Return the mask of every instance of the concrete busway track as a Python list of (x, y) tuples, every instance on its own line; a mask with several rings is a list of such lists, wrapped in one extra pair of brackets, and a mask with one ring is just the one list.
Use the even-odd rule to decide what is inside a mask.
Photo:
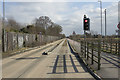
[[(24, 57), (22, 56), (26, 56), (24, 54), (18, 55), (13, 56), (9, 58), (6, 58), (4, 63), (4, 59), (3, 62), (3, 78), (16, 78), (15, 80), (17, 80), (17, 78), (81, 78), (92, 80), (94, 80), (94, 79), (83, 67), (77, 58), (71, 51), (66, 39), (62, 39), (64, 40), (57, 46), (54, 44), (61, 42), (59, 41), (53, 44), (55, 46), (53, 47), (49, 47), (43, 50), (36, 53), (35, 51), (40, 50), (38, 49), (32, 51), (34, 54)], [(50, 54), (46, 55), (42, 55), (43, 51), (44, 52), (49, 50)], [(10, 61), (14, 61), (16, 62), (11, 64), (8, 62), (12, 62)], [(32, 52), (28, 52), (30, 53), (26, 53), (26, 55), (27, 55)], [(7, 64), (9, 63), (9, 65), (7, 65), (5, 64)], [(5, 65), (7, 66), (6, 68)]]
[(25, 65), (23, 65), (21, 66), (21, 63), (25, 63), (28, 62), (28, 64), (30, 59), (31, 61), (30, 62), (34, 61), (34, 59), (39, 58), (42, 54), (44, 51), (51, 49), (52, 46), (56, 46), (56, 44), (60, 44), (63, 40), (60, 40), (56, 41), (52, 43), (39, 47), (41, 48), (36, 49), (26, 52), (19, 54), (6, 58), (2, 60), (2, 64), (3, 72), (2, 70), (3, 74), (5, 71), (4, 70), (14, 69), (14, 67), (18, 66), (18, 68), (23, 66)]
[(58, 42), (58, 44), (62, 41), (56, 41), (56, 42), (48, 44), (37, 49), (32, 50), (27, 52), (22, 53), (11, 57), (6, 58), (2, 60), (3, 64), (2, 62), (3, 67), (2, 65), (3, 68), (9, 67), (7, 66), (17, 63), (15, 62), (19, 62), (13, 59), (16, 58), (18, 60), (19, 59), (23, 59), (32, 55), (34, 55), (40, 52), (41, 51), (45, 50), (43, 49), (48, 49), (48, 48), (53, 46), (54, 48), (54, 44), (55, 46)]

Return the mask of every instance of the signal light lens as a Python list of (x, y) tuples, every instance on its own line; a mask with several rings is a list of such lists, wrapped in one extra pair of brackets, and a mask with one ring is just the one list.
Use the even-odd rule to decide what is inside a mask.
[(88, 22), (88, 20), (85, 20), (85, 22)]

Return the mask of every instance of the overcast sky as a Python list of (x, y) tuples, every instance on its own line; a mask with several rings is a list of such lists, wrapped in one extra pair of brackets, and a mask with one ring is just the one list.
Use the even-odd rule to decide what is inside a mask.
[[(83, 34), (83, 24), (82, 19), (83, 21), (83, 15), (85, 14), (90, 18), (91, 22), (91, 30), (94, 31), (98, 31), (96, 32), (100, 33), (100, 28), (101, 30), (100, 23), (100, 10), (99, 6), (100, 6), (98, 2), (52, 2), (54, 3), (50, 2), (7, 2), (5, 3), (6, 11), (6, 18), (12, 17), (13, 18), (17, 21), (23, 24), (31, 24), (35, 17), (36, 18), (37, 18), (41, 16), (47, 16), (54, 22), (62, 26), (63, 28), (63, 33), (67, 34), (65, 35), (70, 35), (74, 31), (78, 34)], [(106, 7), (107, 11), (107, 34), (112, 35), (110, 34), (115, 34), (115, 30), (117, 29), (118, 17), (118, 3), (116, 2), (103, 2), (103, 33), (104, 31), (104, 10)]]

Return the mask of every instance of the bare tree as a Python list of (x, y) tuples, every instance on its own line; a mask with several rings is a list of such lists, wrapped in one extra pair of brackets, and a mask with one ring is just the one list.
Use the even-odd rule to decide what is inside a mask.
[(62, 31), (62, 27), (60, 25), (54, 24), (52, 25), (46, 29), (46, 31), (47, 35), (60, 36), (60, 34)]
[(13, 18), (9, 18), (9, 20), (8, 18), (6, 22), (5, 20), (5, 29), (8, 31), (19, 31), (21, 27), (20, 23), (16, 22)]
[(27, 25), (27, 27), (21, 29), (21, 32), (28, 33), (30, 33), (39, 34), (41, 31), (42, 35), (46, 35), (59, 36), (63, 36), (65, 35), (61, 35), (62, 29), (62, 27), (60, 25), (56, 24), (53, 22), (52, 22), (50, 18), (46, 16), (42, 16), (38, 18), (35, 18), (33, 21), (33, 25)]

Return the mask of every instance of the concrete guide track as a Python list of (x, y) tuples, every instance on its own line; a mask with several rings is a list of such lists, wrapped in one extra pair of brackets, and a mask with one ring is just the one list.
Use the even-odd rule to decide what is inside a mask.
[[(2, 66), (3, 66), (2, 77), (5, 78), (87, 78), (93, 80), (94, 80), (93, 76), (83, 68), (77, 58), (73, 53), (71, 53), (67, 40), (68, 39), (61, 39), (63, 40), (59, 40), (36, 49), (16, 55), (3, 59)], [(46, 51), (52, 51), (47, 55), (42, 55), (43, 51), (44, 52)], [(60, 44), (57, 46), (55, 45)]]

